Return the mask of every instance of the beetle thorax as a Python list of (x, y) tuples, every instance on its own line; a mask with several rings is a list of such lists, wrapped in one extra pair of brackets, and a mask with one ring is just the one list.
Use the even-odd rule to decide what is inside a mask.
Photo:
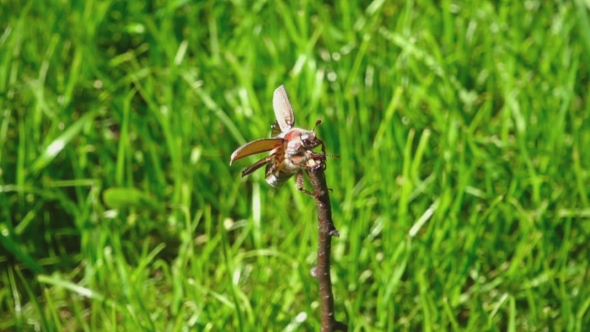
[(298, 128), (294, 128), (283, 134), (284, 138), (287, 143), (286, 155), (287, 157), (296, 155), (304, 151), (310, 150), (318, 146), (319, 142), (316, 137), (315, 132)]

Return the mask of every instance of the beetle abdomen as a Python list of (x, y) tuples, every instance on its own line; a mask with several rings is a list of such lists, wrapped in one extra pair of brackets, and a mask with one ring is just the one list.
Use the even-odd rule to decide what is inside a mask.
[(280, 170), (277, 174), (270, 172), (266, 174), (266, 180), (269, 185), (275, 188), (279, 188), (294, 174), (281, 171)]

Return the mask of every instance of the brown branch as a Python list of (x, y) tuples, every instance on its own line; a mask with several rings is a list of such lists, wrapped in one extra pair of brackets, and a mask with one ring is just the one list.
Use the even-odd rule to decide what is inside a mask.
[(329, 194), (324, 171), (325, 167), (325, 154), (318, 160), (322, 166), (307, 170), (314, 189), (314, 197), (316, 201), (319, 225), (319, 237), (317, 257), (317, 264), (314, 275), (318, 279), (321, 299), (322, 318), (321, 329), (322, 332), (336, 331), (347, 331), (349, 326), (335, 319), (334, 304), (334, 298), (332, 290), (332, 284), (330, 272), (331, 236), (338, 237), (339, 234), (335, 227), (333, 222)]

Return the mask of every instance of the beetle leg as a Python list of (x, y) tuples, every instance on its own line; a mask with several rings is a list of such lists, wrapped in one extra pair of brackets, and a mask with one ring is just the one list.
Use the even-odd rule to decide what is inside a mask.
[(313, 197), (315, 197), (315, 195), (313, 192), (309, 191), (304, 188), (304, 179), (303, 172), (301, 171), (299, 171), (296, 176), (296, 186), (298, 190), (307, 194)]
[(307, 165), (308, 170), (316, 170), (322, 167), (324, 171), (326, 168), (326, 155), (313, 152), (311, 154), (311, 160), (313, 160), (314, 164), (312, 165)]

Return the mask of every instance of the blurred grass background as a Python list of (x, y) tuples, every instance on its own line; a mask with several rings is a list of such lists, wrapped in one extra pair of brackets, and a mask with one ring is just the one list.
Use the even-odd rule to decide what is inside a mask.
[(320, 313), (317, 282), (308, 273), (315, 264), (317, 225), (314, 201), (296, 190), (293, 181), (278, 191), (266, 185), (262, 171), (241, 180), (240, 173), (254, 158), (228, 166), (230, 153), (244, 142), (268, 136), (273, 120), (272, 91), (282, 83), (289, 92), (299, 126), (309, 128), (320, 118), (319, 136), (340, 159), (329, 159), (327, 175), (339, 238), (333, 241), (333, 277), (338, 319), (348, 323), (351, 331), (411, 330), (520, 331), (583, 331), (590, 326), (589, 174), (590, 114), (589, 102), (590, 25), (587, 1), (326, 1), (72, 1), (0, 1), (0, 330), (79, 331), (274, 331), (318, 331)]

